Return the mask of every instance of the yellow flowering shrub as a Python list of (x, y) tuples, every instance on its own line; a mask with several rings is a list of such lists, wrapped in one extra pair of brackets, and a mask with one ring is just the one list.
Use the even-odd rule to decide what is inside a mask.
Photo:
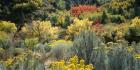
[(131, 45), (130, 47), (127, 47), (127, 51), (129, 52), (133, 52), (134, 51), (134, 47), (133, 49)]
[(134, 3), (134, 0), (122, 0), (124, 1), (120, 0), (112, 0), (111, 3), (107, 3), (104, 5), (102, 6), (108, 7), (113, 9), (117, 9), (121, 8), (125, 9), (129, 8), (133, 6), (132, 4)]
[(118, 24), (115, 28), (116, 34), (117, 39), (120, 39), (124, 37), (128, 31), (129, 29), (129, 25), (131, 24), (127, 23), (123, 23), (119, 25)]
[(0, 31), (3, 31), (8, 33), (15, 32), (16, 32), (17, 29), (15, 24), (11, 22), (7, 21), (0, 21)]
[(9, 59), (8, 58), (6, 62), (5, 60), (5, 63), (6, 67), (9, 67), (13, 65), (14, 61), (14, 59), (10, 58)]
[(65, 16), (59, 16), (58, 19), (59, 17), (58, 24), (58, 25), (62, 25), (65, 21)]
[(140, 26), (140, 19), (137, 17), (133, 19), (131, 23), (130, 27), (133, 27)]
[(137, 59), (140, 59), (140, 54), (135, 54), (135, 56), (133, 56)]
[[(140, 19), (137, 17), (133, 19), (132, 20), (130, 23), (123, 23), (115, 26), (114, 30), (116, 33), (117, 40), (118, 39), (120, 39), (124, 37), (125, 36), (130, 35), (139, 36), (140, 34)], [(132, 33), (133, 33), (133, 34), (132, 35)]]
[(44, 38), (49, 40), (52, 39), (56, 39), (58, 36), (59, 28), (57, 27), (52, 27), (50, 22), (48, 21), (33, 21), (32, 25), (25, 24), (25, 26), (23, 27), (21, 32), (27, 37), (33, 37)]
[(70, 58), (68, 62), (64, 61), (64, 60), (52, 62), (51, 65), (50, 69), (48, 70), (93, 70), (94, 69), (92, 64), (86, 65), (84, 61), (85, 60), (79, 60), (77, 56), (73, 56), (75, 57)]
[(66, 31), (67, 34), (70, 35), (76, 35), (80, 33), (80, 32), (89, 28), (90, 25), (91, 27), (92, 22), (87, 19), (79, 20), (78, 18), (74, 18), (74, 20), (73, 25), (72, 23), (69, 27), (68, 25), (68, 29)]
[(132, 19), (130, 26), (131, 27), (129, 27), (131, 31), (133, 31), (134, 34), (135, 32), (136, 36), (139, 36), (140, 34), (140, 20), (137, 16), (136, 18)]

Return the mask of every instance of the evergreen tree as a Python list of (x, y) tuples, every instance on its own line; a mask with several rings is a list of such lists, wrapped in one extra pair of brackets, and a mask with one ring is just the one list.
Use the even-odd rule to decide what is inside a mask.
[(66, 0), (65, 4), (66, 10), (70, 10), (72, 5), (72, 4), (71, 0)]
[(140, 16), (139, 11), (140, 13), (140, 1), (139, 0), (135, 0), (135, 16)]
[(106, 11), (103, 11), (101, 23), (104, 24), (108, 23), (108, 19), (109, 19), (107, 14)]
[(31, 17), (32, 14), (31, 13), (36, 10), (36, 9), (42, 5), (42, 0), (0, 0), (0, 20), (4, 20), (13, 21), (13, 22), (22, 24), (23, 23), (29, 21), (28, 19), (31, 19), (32, 15)]

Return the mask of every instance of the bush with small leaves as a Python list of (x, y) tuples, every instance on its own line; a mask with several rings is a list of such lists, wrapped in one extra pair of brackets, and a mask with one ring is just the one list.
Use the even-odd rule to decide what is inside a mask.
[(130, 26), (130, 29), (133, 33), (134, 34), (137, 36), (140, 36), (140, 18), (136, 17), (137, 18), (132, 19)]
[(22, 28), (21, 32), (21, 36), (23, 36), (23, 38), (39, 38), (39, 41), (43, 40), (44, 41), (48, 42), (52, 40), (54, 40), (58, 38), (59, 28), (57, 27), (52, 27), (50, 22), (48, 21), (32, 21), (34, 22), (30, 25), (28, 24), (24, 24), (26, 25)]
[(31, 48), (31, 49), (35, 47), (35, 45), (39, 43), (39, 39), (37, 38), (28, 38), (24, 40), (24, 43), (25, 47), (30, 48)]
[(53, 57), (57, 59), (58, 60), (64, 59), (65, 60), (69, 58), (70, 56), (71, 58), (72, 53), (73, 55), (71, 48), (73, 44), (71, 41), (62, 40), (59, 40), (52, 42), (50, 46), (52, 46), (51, 50), (53, 53)]
[(6, 32), (0, 31), (0, 47), (4, 49), (8, 49), (9, 48), (11, 44), (10, 43), (11, 39), (10, 34), (9, 36)]
[(52, 25), (57, 26), (61, 26), (63, 28), (67, 28), (68, 24), (69, 26), (72, 20), (72, 18), (69, 11), (58, 11), (55, 13), (49, 14), (49, 18), (52, 24)]
[(69, 26), (68, 25), (68, 30), (67, 28), (66, 32), (70, 37), (71, 38), (75, 37), (73, 36), (79, 34), (80, 32), (84, 30), (89, 29), (92, 24), (92, 22), (87, 19), (80, 20), (76, 18), (75, 18), (73, 23)]
[(0, 21), (0, 31), (3, 31), (9, 33), (16, 32), (17, 29), (15, 23), (14, 23), (7, 21)]
[(125, 17), (121, 15), (109, 15), (109, 20), (110, 18), (111, 22), (116, 23), (122, 23), (126, 21)]

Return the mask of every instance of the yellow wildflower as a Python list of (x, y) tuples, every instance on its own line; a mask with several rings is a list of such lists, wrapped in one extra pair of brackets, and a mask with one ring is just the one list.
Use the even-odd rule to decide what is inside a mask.
[(14, 60), (11, 58), (10, 58), (5, 62), (7, 67), (8, 66), (9, 66), (13, 64)]
[(136, 59), (140, 59), (140, 54), (135, 54), (135, 57)]
[(84, 68), (80, 68), (79, 70), (86, 70)]
[(75, 69), (75, 65), (74, 64), (70, 64), (69, 67), (70, 68), (74, 70)]

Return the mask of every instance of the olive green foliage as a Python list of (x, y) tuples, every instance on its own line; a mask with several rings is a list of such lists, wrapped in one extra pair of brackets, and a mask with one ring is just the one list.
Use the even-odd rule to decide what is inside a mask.
[(55, 13), (49, 14), (48, 18), (49, 18), (52, 24), (52, 25), (57, 26), (59, 26), (63, 28), (67, 28), (67, 26), (69, 26), (71, 24), (72, 20), (72, 18), (69, 11), (58, 11)]
[(0, 47), (5, 49), (11, 47), (7, 44), (11, 42), (9, 41), (10, 39), (10, 37), (8, 36), (9, 35), (4, 32), (0, 31)]
[(54, 8), (55, 8), (60, 10), (65, 9), (65, 0), (48, 0), (48, 2), (52, 4)]
[(107, 11), (103, 11), (101, 23), (105, 24), (109, 22), (109, 18), (106, 12)]
[(62, 59), (66, 60), (71, 57), (73, 53), (72, 52), (71, 48), (73, 44), (71, 41), (59, 40), (57, 41), (56, 41), (52, 43), (51, 44), (52, 47), (51, 50), (53, 53), (53, 57), (57, 59), (58, 60), (62, 60)]
[[(125, 18), (133, 18), (135, 13), (134, 11), (134, 3), (135, 1), (134, 0), (124, 0), (124, 1), (121, 1), (121, 0), (112, 0), (110, 3), (106, 3), (105, 5), (102, 6), (108, 9), (107, 9), (109, 13), (112, 13), (113, 15), (117, 15), (118, 13), (119, 15), (123, 15)], [(108, 8), (107, 8), (108, 7)]]
[(101, 20), (102, 18), (102, 12), (85, 12), (81, 14), (80, 14), (79, 18), (82, 19), (87, 19), (87, 17), (90, 21), (94, 21), (93, 22), (97, 20)]
[(112, 1), (113, 0), (98, 0), (96, 1), (100, 4), (98, 5), (103, 5)]
[(29, 48), (33, 48), (35, 45), (39, 43), (39, 39), (37, 38), (27, 38), (26, 40), (25, 38), (24, 45)]
[(111, 22), (118, 23), (122, 23), (126, 21), (125, 17), (121, 15), (110, 15), (109, 18), (111, 21)]

